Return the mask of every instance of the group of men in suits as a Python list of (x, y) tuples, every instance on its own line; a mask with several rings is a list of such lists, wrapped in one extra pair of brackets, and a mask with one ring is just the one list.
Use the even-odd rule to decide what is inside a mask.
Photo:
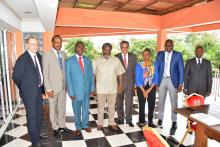
[[(89, 104), (90, 96), (93, 96), (96, 90), (98, 103), (98, 130), (103, 130), (103, 118), (105, 102), (108, 100), (109, 128), (116, 132), (118, 129), (114, 120), (115, 106), (117, 111), (118, 117), (117, 124), (124, 124), (124, 119), (130, 127), (134, 126), (132, 122), (132, 114), (133, 98), (135, 82), (135, 68), (137, 63), (137, 59), (135, 55), (128, 52), (129, 46), (129, 42), (123, 40), (120, 44), (121, 52), (115, 56), (111, 55), (112, 46), (109, 42), (102, 45), (102, 57), (96, 59), (92, 62), (89, 58), (83, 55), (85, 47), (84, 42), (78, 41), (75, 46), (75, 55), (67, 59), (65, 52), (61, 51), (62, 43), (62, 39), (58, 34), (52, 37), (52, 49), (48, 52), (44, 54), (42, 59), (41, 55), (37, 53), (38, 49), (38, 40), (34, 37), (29, 37), (26, 42), (27, 50), (17, 59), (12, 77), (19, 90), (20, 97), (21, 97), (25, 106), (27, 114), (27, 126), (31, 141), (33, 146), (43, 146), (39, 137), (46, 137), (40, 133), (42, 121), (42, 109), (43, 101), (42, 94), (47, 94), (49, 98), (49, 114), (55, 138), (59, 136), (61, 132), (70, 133), (73, 131), (65, 127), (66, 91), (71, 98), (75, 121), (76, 128), (75, 135), (81, 135), (82, 128), (88, 133), (92, 131), (88, 124), (89, 120)], [(174, 50), (173, 41), (168, 39), (165, 43), (165, 51), (162, 51), (157, 54), (156, 62), (158, 63), (158, 71), (159, 79), (157, 85), (159, 92), (159, 115), (158, 126), (162, 126), (164, 109), (167, 92), (169, 92), (171, 107), (171, 117), (172, 121), (171, 134), (173, 134), (177, 127), (177, 115), (173, 110), (178, 107), (177, 100), (177, 93), (182, 91), (184, 80), (184, 93), (188, 95), (195, 92), (205, 96), (210, 95), (212, 86), (211, 63), (202, 57), (204, 53), (204, 49), (200, 46), (196, 48), (195, 53), (196, 57), (187, 61), (185, 68), (185, 77), (184, 74), (184, 66), (182, 54)], [(124, 109), (124, 102), (125, 104), (125, 112)]]

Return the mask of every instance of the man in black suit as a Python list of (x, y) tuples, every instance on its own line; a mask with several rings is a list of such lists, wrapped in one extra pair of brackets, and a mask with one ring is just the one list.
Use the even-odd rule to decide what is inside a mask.
[[(135, 70), (137, 62), (137, 60), (136, 55), (133, 54), (128, 52), (129, 46), (129, 42), (127, 41), (123, 41), (120, 43), (121, 53), (117, 54), (116, 57), (119, 58), (119, 59), (124, 67), (126, 72), (123, 75), (123, 90), (121, 93), (117, 94), (116, 104), (118, 117), (118, 124), (123, 124), (124, 122), (124, 118), (126, 119), (126, 123), (131, 127), (135, 127), (134, 126), (132, 122), (132, 114), (133, 98), (135, 79)], [(125, 113), (123, 104), (125, 99)], [(126, 113), (125, 115), (123, 114)]]
[(212, 70), (210, 61), (207, 60), (203, 58), (204, 50), (202, 46), (198, 46), (195, 50), (195, 56), (197, 56), (193, 58), (188, 60), (185, 66), (184, 85), (184, 94), (189, 95), (193, 93), (196, 93), (201, 95), (205, 97), (210, 95), (211, 94), (212, 84)]
[(43, 83), (42, 64), (41, 55), (37, 53), (38, 49), (38, 40), (34, 37), (29, 37), (26, 42), (27, 50), (18, 58), (14, 67), (14, 71), (12, 77), (19, 90), (19, 92), (20, 96), (23, 101), (26, 111), (27, 123), (28, 131), (32, 144), (33, 147), (41, 147), (45, 146), (40, 142), (40, 132), (42, 121), (42, 108), (43, 102), (42, 95), (44, 92)]

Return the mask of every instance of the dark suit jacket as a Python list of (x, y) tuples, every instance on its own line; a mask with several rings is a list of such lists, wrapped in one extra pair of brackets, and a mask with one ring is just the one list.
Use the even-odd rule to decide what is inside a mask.
[[(183, 84), (184, 76), (184, 65), (182, 55), (181, 53), (174, 50), (173, 51), (170, 64), (170, 76), (172, 83), (175, 88), (179, 87), (178, 86)], [(158, 52), (156, 61), (158, 64), (158, 72), (159, 76), (158, 81), (158, 86), (159, 86), (162, 80), (164, 71), (165, 59), (165, 51)]]
[(188, 90), (187, 91), (187, 94), (197, 93), (204, 96), (205, 97), (207, 93), (211, 93), (212, 85), (212, 72), (211, 65), (210, 61), (207, 60), (203, 58), (202, 61), (201, 65), (199, 67), (197, 64), (196, 58), (191, 58), (193, 59), (189, 59), (186, 64), (185, 67), (184, 89)]
[[(137, 60), (136, 55), (132, 54), (133, 53), (128, 53), (128, 63), (127, 70), (125, 67), (126, 72), (123, 75), (123, 88), (124, 90), (127, 85), (129, 89), (133, 90), (135, 82), (135, 70), (137, 62)], [(121, 62), (124, 67), (124, 65), (123, 58), (121, 53), (120, 53), (116, 55), (115, 55)]]
[[(38, 94), (38, 80), (37, 73), (34, 62), (33, 61), (28, 51), (26, 51), (18, 58), (14, 67), (14, 71), (13, 72), (12, 77), (19, 90), (20, 97), (24, 100), (29, 100), (36, 98)], [(42, 60), (41, 55), (37, 53), (37, 56), (42, 70)], [(44, 94), (43, 85), (42, 87), (43, 92)]]

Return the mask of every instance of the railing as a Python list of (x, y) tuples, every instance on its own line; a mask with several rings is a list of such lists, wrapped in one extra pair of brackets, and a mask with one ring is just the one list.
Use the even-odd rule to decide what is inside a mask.
[(218, 96), (219, 98), (220, 96), (220, 70), (216, 68), (214, 69), (213, 70), (213, 77), (212, 92), (211, 93), (214, 97), (214, 101), (216, 101)]

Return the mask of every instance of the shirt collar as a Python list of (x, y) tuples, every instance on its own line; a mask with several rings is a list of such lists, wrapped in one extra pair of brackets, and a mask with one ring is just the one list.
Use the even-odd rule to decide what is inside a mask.
[(34, 56), (38, 54), (31, 52), (28, 48), (27, 50), (28, 52), (32, 58), (36, 57)]
[(199, 59), (201, 63), (202, 62), (202, 58), (197, 58), (196, 56), (196, 59), (197, 63)]
[(77, 59), (79, 59), (79, 57), (82, 57), (83, 58), (82, 54), (81, 56), (79, 56), (76, 52), (75, 56), (76, 54)]

